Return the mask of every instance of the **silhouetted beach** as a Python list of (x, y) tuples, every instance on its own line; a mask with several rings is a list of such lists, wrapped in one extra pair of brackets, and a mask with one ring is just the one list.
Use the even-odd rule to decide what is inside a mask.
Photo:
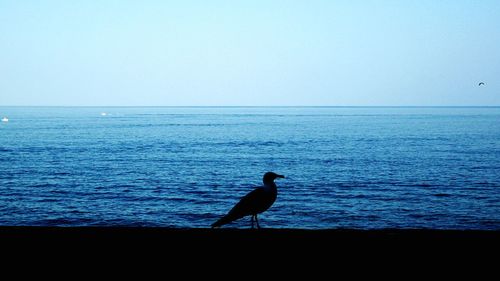
[(481, 250), (481, 248), (492, 250), (499, 247), (500, 231), (474, 230), (437, 230), (415, 229), (390, 229), (370, 230), (336, 229), (311, 230), (305, 229), (239, 229), (223, 228), (219, 229), (199, 228), (113, 227), (0, 227), (0, 240), (3, 246), (33, 247), (74, 249), (78, 248), (101, 249), (117, 249), (130, 251), (149, 248), (163, 250), (205, 250), (258, 251), (262, 250), (271, 251), (294, 250), (321, 251), (338, 253), (359, 250), (363, 251), (396, 249), (396, 251), (413, 249), (420, 251), (442, 249), (461, 251), (469, 249)]
[(176, 271), (182, 274), (229, 274), (233, 272), (258, 275), (265, 273), (294, 275), (298, 271), (314, 274), (337, 276), (343, 274), (363, 276), (369, 271), (401, 275), (397, 272), (440, 272), (448, 274), (461, 269), (474, 270), (479, 267), (481, 272), (488, 272), (495, 268), (493, 255), (499, 251), (500, 231), (421, 230), (403, 230), (393, 229), (371, 230), (337, 229), (312, 230), (302, 229), (233, 229), (183, 228), (103, 227), (0, 227), (0, 246), (4, 257), (8, 257), (12, 266), (25, 265), (39, 265), (44, 264), (44, 268), (58, 268), (69, 267), (82, 272), (103, 270), (113, 274), (137, 270), (142, 274), (153, 270), (164, 276), (169, 276)]

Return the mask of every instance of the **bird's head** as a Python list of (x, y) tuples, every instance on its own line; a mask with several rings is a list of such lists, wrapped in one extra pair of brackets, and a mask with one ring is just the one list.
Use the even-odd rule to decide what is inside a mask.
[(269, 184), (273, 183), (276, 178), (286, 178), (282, 175), (280, 175), (273, 172), (268, 172), (264, 174), (263, 179), (263, 183), (265, 184)]

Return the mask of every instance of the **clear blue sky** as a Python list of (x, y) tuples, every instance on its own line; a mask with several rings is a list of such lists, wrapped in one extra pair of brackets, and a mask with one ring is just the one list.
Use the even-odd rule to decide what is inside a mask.
[[(64, 1), (0, 0), (0, 105), (235, 105), (500, 105), (500, 0), (352, 1), (315, 0), (289, 1), (183, 1)], [(479, 87), (479, 81), (484, 81), (487, 85)]]

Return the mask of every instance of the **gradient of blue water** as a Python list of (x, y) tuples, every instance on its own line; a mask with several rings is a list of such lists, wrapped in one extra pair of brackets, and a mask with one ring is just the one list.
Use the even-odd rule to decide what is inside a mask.
[[(286, 175), (287, 179), (278, 181), (279, 193), (276, 204), (260, 217), (262, 226), (280, 228), (419, 228), (500, 229), (500, 108), (465, 108), (259, 107), (107, 107), (0, 107), (0, 115), (9, 117), (11, 121), (0, 123), (0, 225), (121, 226), (207, 227), (253, 187), (260, 184), (264, 172), (273, 171)], [(230, 226), (247, 228), (249, 220), (245, 219)]]

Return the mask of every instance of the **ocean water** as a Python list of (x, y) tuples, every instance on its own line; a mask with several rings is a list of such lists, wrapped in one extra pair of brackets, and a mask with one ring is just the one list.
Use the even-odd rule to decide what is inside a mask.
[[(362, 228), (500, 229), (500, 107), (253, 107), (0, 107), (0, 115), (9, 117), (9, 121), (0, 123), (0, 225), (73, 226), (134, 226), (207, 227), (231, 208), (239, 198), (260, 184), (265, 171), (273, 171), (285, 175), (287, 179), (277, 180), (279, 191), (277, 201), (269, 210), (259, 216), (262, 227), (283, 228)], [(249, 228), (250, 218), (244, 218), (227, 227)]]

